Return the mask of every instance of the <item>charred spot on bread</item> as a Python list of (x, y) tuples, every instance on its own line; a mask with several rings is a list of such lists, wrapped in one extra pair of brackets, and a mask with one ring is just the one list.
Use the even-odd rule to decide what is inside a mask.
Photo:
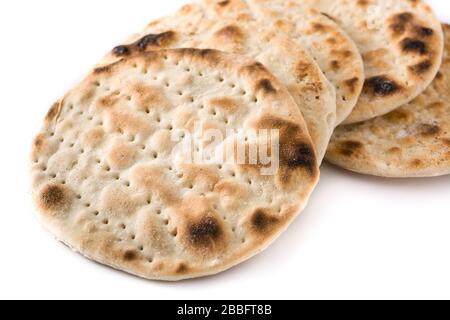
[(232, 38), (238, 40), (242, 39), (243, 38), (243, 34), (241, 29), (238, 26), (234, 25), (228, 25), (215, 32), (215, 35), (221, 37)]
[(437, 125), (431, 124), (423, 124), (419, 126), (420, 135), (424, 137), (432, 137), (440, 133), (441, 132), (441, 128)]
[(138, 259), (138, 253), (134, 250), (128, 250), (124, 252), (123, 256), (123, 260), (129, 262), (134, 261)]
[(442, 138), (441, 140), (443, 144), (450, 148), (450, 138)]
[(224, 1), (219, 1), (217, 4), (222, 7), (228, 6), (227, 5), (231, 2), (228, 0), (222, 0)]
[(338, 152), (342, 155), (347, 157), (351, 157), (352, 156), (358, 152), (363, 148), (363, 144), (361, 142), (357, 141), (352, 141), (348, 140), (350, 141), (345, 141), (339, 144), (338, 148)]
[(408, 37), (407, 37), (400, 42), (401, 50), (405, 53), (415, 53), (417, 54), (424, 55), (428, 52), (428, 48), (426, 43), (421, 40)]
[(411, 22), (414, 18), (413, 14), (408, 12), (404, 12), (395, 15), (390, 18), (390, 23), (389, 28), (394, 36), (398, 36), (403, 35), (406, 31)]
[(305, 172), (311, 177), (315, 177), (318, 171), (317, 160), (315, 150), (309, 141), (305, 137), (302, 128), (297, 124), (286, 119), (270, 115), (266, 115), (259, 119), (256, 127), (262, 129), (272, 128), (279, 131), (280, 142), (279, 144), (280, 176), (279, 178), (284, 186), (289, 185), (289, 182), (296, 172)]
[(364, 8), (365, 8), (369, 5), (369, 1), (367, 0), (358, 0), (357, 2), (357, 6)]
[(426, 60), (421, 62), (415, 65), (409, 66), (409, 70), (415, 74), (418, 75), (422, 75), (422, 74), (427, 72), (433, 65), (433, 64), (430, 59), (429, 61), (428, 59)]
[(397, 109), (383, 116), (383, 119), (385, 119), (388, 121), (399, 123), (402, 121), (404, 121), (408, 120), (411, 116), (406, 110), (401, 109)]
[(264, 233), (271, 229), (274, 225), (278, 223), (279, 221), (278, 219), (269, 215), (265, 210), (261, 209), (257, 209), (251, 216), (251, 223), (252, 229), (258, 233)]
[(392, 95), (398, 92), (401, 88), (399, 84), (395, 81), (384, 75), (380, 75), (382, 76), (377, 76), (370, 78), (366, 80), (365, 85), (366, 89), (368, 89), (376, 96), (387, 96)]
[(221, 235), (222, 231), (218, 222), (215, 218), (211, 217), (204, 217), (200, 222), (190, 225), (188, 232), (189, 239), (194, 245), (199, 246), (209, 245), (210, 240), (217, 240)]
[(354, 77), (350, 79), (344, 81), (344, 85), (349, 89), (349, 91), (353, 93), (357, 91), (356, 90), (358, 84), (360, 80), (358, 77)]
[(115, 56), (125, 56), (130, 54), (130, 50), (128, 46), (124, 45), (119, 45), (114, 48), (113, 51), (112, 51)]
[(189, 271), (189, 267), (184, 263), (180, 263), (176, 268), (176, 271), (174, 271), (178, 274), (184, 274), (188, 272)]
[(415, 29), (415, 34), (416, 32), (417, 36), (426, 38), (427, 37), (432, 37), (430, 36), (434, 35), (434, 30), (430, 28), (421, 26), (417, 26)]
[(411, 161), (410, 162), (410, 166), (414, 168), (419, 168), (423, 166), (424, 164), (425, 163), (421, 160), (419, 159), (415, 159)]
[(272, 83), (269, 79), (263, 79), (258, 82), (258, 84), (257, 89), (262, 91), (266, 94), (273, 94), (277, 92)]
[(283, 152), (282, 158), (287, 165), (292, 168), (302, 167), (303, 168), (307, 168), (309, 172), (312, 172), (314, 167), (316, 163), (316, 159), (314, 150), (311, 145), (304, 143), (297, 144), (289, 144), (284, 148), (282, 148), (282, 154)]
[(196, 58), (203, 60), (208, 61), (212, 63), (217, 63), (218, 61), (218, 56), (220, 56), (219, 52), (213, 49), (203, 49), (187, 48), (183, 48), (185, 49), (180, 49), (180, 52), (185, 56)]
[(176, 34), (172, 31), (167, 31), (162, 33), (156, 34), (148, 34), (139, 39), (131, 45), (121, 45), (116, 47), (112, 50), (112, 54), (118, 57), (127, 56), (136, 51), (145, 51), (149, 46), (156, 47), (163, 47), (175, 39)]
[(66, 190), (64, 186), (57, 184), (49, 184), (42, 189), (39, 196), (39, 206), (46, 212), (53, 212), (61, 210), (65, 208), (70, 203), (70, 199)]
[(134, 43), (134, 46), (142, 51), (146, 49), (149, 45), (153, 46), (157, 46), (159, 47), (164, 45), (175, 38), (175, 32), (171, 31), (167, 31), (162, 33), (156, 34), (149, 34), (143, 37)]

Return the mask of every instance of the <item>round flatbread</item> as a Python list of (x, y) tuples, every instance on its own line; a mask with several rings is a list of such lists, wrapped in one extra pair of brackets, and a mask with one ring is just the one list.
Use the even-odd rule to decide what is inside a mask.
[(278, 29), (283, 31), (292, 39), (303, 46), (315, 60), (327, 78), (334, 86), (336, 91), (337, 113), (336, 126), (342, 123), (354, 109), (363, 88), (365, 73), (362, 58), (355, 44), (343, 30), (333, 20), (302, 5), (299, 1), (283, 0), (246, 0), (250, 7), (259, 18), (262, 24), (272, 24)]
[(364, 88), (358, 104), (346, 123), (353, 123), (367, 120), (387, 113), (411, 101), (426, 89), (434, 78), (440, 66), (443, 49), (443, 35), (440, 23), (430, 7), (420, 0), (301, 0), (302, 5), (313, 7), (319, 11), (324, 12), (337, 21), (340, 26), (349, 34), (356, 43), (363, 57), (365, 66), (366, 78)]
[[(285, 87), (258, 62), (244, 57), (212, 50), (178, 49), (132, 54), (113, 64), (97, 68), (79, 85), (51, 107), (45, 118), (43, 128), (34, 141), (32, 152), (32, 190), (42, 224), (60, 240), (89, 258), (112, 267), (149, 279), (177, 280), (215, 274), (239, 263), (266, 248), (302, 210), (318, 180), (319, 170), (313, 146), (301, 113)], [(226, 162), (213, 163), (220, 151), (231, 150)], [(255, 148), (260, 152), (254, 159), (251, 155)], [(260, 133), (255, 138), (250, 132)]]
[(384, 116), (359, 124), (343, 126), (336, 130), (327, 155), (328, 161), (350, 170), (361, 173), (387, 177), (426, 177), (450, 174), (450, 26), (444, 24), (445, 38), (445, 49), (443, 63), (437, 77), (426, 91), (410, 103)]
[[(205, 49), (209, 48), (247, 56), (259, 61), (281, 80), (293, 97), (304, 117), (314, 144), (319, 162), (323, 159), (336, 123), (336, 95), (334, 89), (310, 55), (299, 45), (270, 25), (265, 26), (255, 21), (250, 14), (241, 14), (231, 19), (231, 14), (219, 18), (214, 11), (214, 5), (199, 3), (186, 5), (173, 16), (160, 19), (149, 24), (142, 33), (133, 36), (129, 41), (130, 45), (123, 45), (116, 48), (105, 58), (106, 62), (110, 63), (133, 52), (139, 52), (164, 48), (198, 48)], [(234, 6), (229, 8), (243, 12), (238, 5), (245, 3), (236, 1)]]

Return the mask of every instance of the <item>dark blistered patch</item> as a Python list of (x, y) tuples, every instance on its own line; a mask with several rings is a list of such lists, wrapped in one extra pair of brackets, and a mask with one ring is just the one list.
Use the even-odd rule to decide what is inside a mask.
[(438, 125), (428, 124), (421, 124), (419, 128), (420, 134), (425, 137), (433, 137), (441, 133), (441, 129)]
[(430, 28), (426, 27), (422, 27), (418, 26), (415, 28), (415, 32), (417, 36), (422, 37), (430, 37), (434, 34), (434, 30)]
[(338, 49), (333, 49), (331, 52), (331, 56), (336, 59), (345, 59), (349, 58), (353, 56), (353, 52), (350, 50), (344, 49), (346, 50)]
[(60, 209), (66, 202), (66, 195), (64, 189), (61, 187), (57, 185), (50, 185), (46, 187), (45, 187), (41, 193), (40, 198), (40, 202), (42, 207), (46, 210), (53, 210)]
[(218, 51), (211, 49), (203, 49), (187, 48), (183, 48), (185, 49), (180, 49), (183, 53), (184, 55), (191, 56), (195, 56), (199, 57), (203, 59), (210, 59), (212, 60), (217, 58)]
[(273, 86), (270, 80), (268, 79), (263, 79), (258, 82), (257, 90), (261, 90), (265, 93), (268, 94), (272, 94), (277, 92), (277, 91)]
[(152, 46), (162, 46), (169, 41), (173, 40), (175, 36), (175, 32), (171, 31), (167, 31), (159, 34), (149, 34), (143, 37), (134, 43), (135, 47), (140, 49), (141, 50), (145, 50), (149, 45)]
[(107, 73), (111, 71), (111, 67), (109, 64), (108, 66), (104, 66), (100, 67), (94, 69), (94, 74), (96, 74)]
[(369, 1), (367, 0), (358, 0), (357, 2), (357, 6), (365, 8), (369, 5)]
[(326, 28), (326, 26), (320, 23), (316, 22), (312, 24), (312, 30), (315, 32), (324, 32)]
[(405, 12), (407, 13), (402, 13), (395, 15), (391, 18), (391, 23), (389, 26), (389, 28), (394, 36), (398, 36), (403, 35), (406, 31), (407, 27), (413, 19), (414, 17), (411, 13)]
[(174, 40), (175, 36), (175, 32), (171, 31), (161, 33), (157, 34), (148, 34), (138, 40), (134, 43), (130, 45), (121, 45), (114, 48), (111, 52), (116, 56), (126, 56), (130, 54), (135, 51), (145, 51), (148, 46), (157, 47), (163, 47), (167, 45), (170, 41)]
[(282, 172), (292, 172), (297, 169), (305, 170), (312, 177), (316, 175), (317, 171), (317, 161), (316, 154), (312, 146), (308, 144), (304, 143), (296, 143), (288, 140), (286, 141), (281, 141), (280, 152), (280, 163), (283, 168)]
[(243, 34), (241, 29), (237, 26), (233, 25), (230, 25), (226, 26), (217, 31), (215, 34), (216, 35), (220, 37), (232, 38), (234, 40), (240, 40), (243, 38)]
[(183, 263), (181, 263), (177, 266), (176, 271), (176, 273), (179, 274), (183, 274), (187, 273), (189, 269), (187, 265)]
[(401, 153), (401, 149), (398, 147), (393, 147), (389, 149), (386, 152), (390, 154), (399, 154)]
[(418, 167), (422, 167), (423, 165), (423, 161), (419, 159), (414, 159), (416, 160), (412, 160), (410, 163), (411, 166), (416, 168)]
[(338, 152), (342, 155), (349, 157), (352, 156), (358, 152), (363, 148), (363, 144), (361, 142), (355, 141), (345, 141), (341, 143), (340, 144), (338, 148)]
[(404, 110), (400, 109), (397, 109), (383, 116), (383, 118), (389, 121), (395, 122), (398, 123), (401, 121), (403, 121), (408, 120), (408, 119), (410, 116), (408, 112)]
[(287, 160), (288, 165), (294, 167), (295, 167), (302, 166), (300, 167), (308, 166), (312, 165), (312, 161), (314, 158), (314, 152), (311, 146), (306, 144), (301, 144), (297, 145), (293, 148), (289, 150), (289, 156)]
[(255, 63), (250, 64), (243, 67), (242, 70), (242, 71), (247, 72), (251, 74), (262, 72), (267, 72), (267, 70), (263, 64), (259, 62), (255, 62)]
[(294, 72), (296, 76), (299, 81), (304, 81), (309, 75), (313, 67), (310, 63), (302, 61), (299, 61), (295, 66), (295, 70)]
[(206, 217), (198, 223), (193, 224), (189, 227), (188, 234), (190, 241), (196, 245), (208, 245), (210, 242), (210, 240), (215, 240), (221, 236), (221, 230), (219, 224), (215, 218), (211, 217)]
[(276, 129), (280, 131), (280, 136), (281, 142), (288, 142), (295, 138), (302, 133), (302, 129), (297, 123), (289, 121), (285, 119), (269, 115), (266, 115), (259, 120), (258, 125), (258, 129)]
[(415, 65), (409, 66), (409, 70), (415, 74), (418, 75), (422, 75), (422, 74), (427, 72), (433, 65), (432, 61), (430, 60), (426, 60), (424, 61), (419, 63)]
[(450, 138), (444, 138), (440, 140), (444, 143), (442, 144), (446, 145), (448, 147), (450, 147)]
[(394, 20), (405, 23), (410, 22), (412, 19), (413, 21), (414, 15), (412, 13), (408, 12), (403, 12), (405, 13), (401, 13), (394, 16)]
[(417, 39), (409, 38), (409, 37), (404, 39), (400, 42), (401, 50), (406, 53), (414, 53), (422, 55), (427, 54), (428, 50), (426, 43), (421, 40)]
[(394, 23), (392, 24), (391, 24), (389, 28), (390, 28), (392, 32), (395, 36), (399, 36), (404, 34), (406, 30), (406, 26), (402, 23)]
[(280, 165), (279, 178), (282, 183), (288, 185), (290, 177), (296, 172), (306, 171), (313, 178), (317, 173), (317, 161), (314, 149), (305, 138), (302, 128), (297, 123), (281, 118), (269, 115), (266, 115), (261, 118), (256, 126), (259, 129), (272, 129), (279, 130), (280, 143), (279, 146)]
[(344, 81), (344, 85), (348, 88), (349, 88), (350, 92), (354, 93), (356, 90), (357, 86), (359, 82), (359, 78), (357, 77), (355, 77)]
[(400, 87), (394, 80), (390, 79), (386, 76), (376, 76), (366, 80), (365, 85), (366, 89), (369, 89), (374, 95), (379, 96), (388, 96), (397, 93), (400, 89)]
[(326, 39), (326, 42), (330, 44), (331, 45), (336, 45), (337, 43), (337, 39), (333, 37), (330, 37)]
[(338, 71), (340, 69), (340, 65), (339, 61), (335, 60), (332, 60), (330, 63), (331, 68), (335, 71)]
[(218, 5), (223, 7), (227, 6), (230, 2), (229, 0), (225, 0), (221, 1), (217, 3)]
[(136, 251), (132, 250), (126, 250), (123, 255), (123, 259), (128, 262), (130, 262), (136, 260), (138, 257), (138, 253)]
[(93, 73), (97, 75), (105, 73), (110, 73), (116, 65), (120, 64), (123, 60), (124, 59), (121, 59), (117, 61), (108, 65), (103, 66), (95, 68), (93, 72)]
[(262, 233), (266, 231), (271, 229), (271, 227), (278, 222), (278, 219), (274, 218), (267, 214), (264, 210), (260, 209), (259, 209), (254, 212), (254, 213), (251, 218), (251, 224), (254, 230), (258, 232), (258, 233)]
[(50, 121), (54, 120), (57, 116), (59, 112), (60, 104), (61, 103), (57, 102), (52, 105), (52, 106), (49, 110), (46, 116), (46, 120), (49, 121)]
[(120, 45), (120, 46), (115, 47), (112, 51), (113, 54), (117, 56), (125, 56), (130, 54), (130, 49), (129, 47), (124, 45)]

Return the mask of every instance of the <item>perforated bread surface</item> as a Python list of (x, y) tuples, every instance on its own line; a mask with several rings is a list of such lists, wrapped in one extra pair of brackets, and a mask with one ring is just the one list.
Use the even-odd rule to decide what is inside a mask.
[[(80, 84), (52, 106), (45, 118), (43, 128), (34, 140), (31, 156), (31, 167), (33, 196), (43, 225), (60, 240), (89, 258), (112, 267), (149, 279), (177, 280), (214, 274), (227, 269), (265, 249), (303, 209), (320, 175), (313, 145), (302, 117), (294, 101), (282, 84), (258, 62), (244, 57), (212, 50), (178, 49), (133, 54), (113, 64), (96, 69)], [(185, 162), (183, 149), (176, 148), (177, 140), (184, 141), (188, 136), (184, 132), (192, 132), (195, 147), (210, 147), (212, 154), (223, 146), (211, 144), (200, 132), (209, 128), (223, 133), (227, 129), (275, 129), (279, 131), (279, 139), (272, 136), (268, 142), (280, 142), (279, 166), (274, 175), (261, 175), (261, 162), (244, 164), (234, 161), (221, 164)], [(259, 141), (247, 139), (238, 143), (246, 147), (253, 143), (259, 145)]]
[(204, 49), (214, 49), (247, 56), (259, 61), (283, 83), (291, 94), (303, 115), (314, 143), (319, 161), (323, 159), (330, 139), (336, 124), (336, 94), (334, 88), (324, 75), (314, 60), (303, 47), (278, 30), (276, 26), (259, 23), (250, 11), (244, 1), (234, 0), (227, 5), (217, 6), (216, 1), (202, 1), (184, 6), (174, 15), (153, 21), (141, 32), (136, 34), (122, 45), (117, 47), (105, 57), (104, 63), (111, 63), (133, 52), (142, 52), (167, 48), (181, 48), (188, 47)]
[[(362, 90), (365, 76), (362, 58), (356, 45), (353, 41), (336, 22), (305, 5), (301, 1), (283, 0), (246, 0), (252, 10), (257, 16), (261, 24), (272, 24), (276, 28), (282, 31), (295, 42), (302, 45), (315, 60), (327, 78), (334, 86), (336, 93), (337, 113), (336, 126), (342, 123), (350, 114), (356, 105)], [(229, 6), (233, 6), (233, 1), (230, 1)], [(219, 4), (218, 9), (222, 7)]]
[(359, 124), (343, 126), (337, 129), (332, 140), (327, 156), (328, 161), (353, 171), (379, 176), (392, 177), (426, 177), (450, 174), (450, 29), (449, 25), (444, 25), (445, 41), (445, 49), (443, 63), (437, 76), (430, 87), (412, 102), (384, 116)]
[(426, 89), (432, 81), (439, 70), (442, 59), (443, 47), (443, 35), (441, 25), (431, 8), (423, 0), (301, 0), (303, 4), (312, 6), (319, 11), (324, 12), (337, 21), (340, 26), (347, 32), (356, 43), (363, 57), (366, 75), (364, 89), (358, 104), (346, 123), (353, 123), (371, 119), (390, 112), (414, 99)]

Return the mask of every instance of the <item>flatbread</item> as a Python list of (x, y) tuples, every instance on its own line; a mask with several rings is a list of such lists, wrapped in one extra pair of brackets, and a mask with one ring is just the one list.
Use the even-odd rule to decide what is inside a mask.
[[(45, 118), (43, 128), (34, 141), (31, 158), (33, 194), (42, 224), (60, 240), (89, 258), (104, 264), (148, 279), (177, 280), (214, 274), (236, 265), (266, 248), (290, 223), (304, 207), (320, 175), (313, 146), (301, 114), (292, 98), (282, 84), (259, 63), (244, 57), (212, 50), (177, 49), (132, 54), (113, 64), (96, 69), (79, 85), (51, 107)], [(225, 143), (215, 143), (200, 133), (212, 129), (224, 135), (227, 129), (279, 130), (279, 138), (273, 133), (267, 139), (240, 139), (235, 146), (245, 146), (244, 165), (235, 154), (230, 161), (219, 165), (206, 161), (189, 163), (184, 156), (192, 154), (179, 147), (173, 136), (185, 142), (190, 132), (195, 139), (190, 145), (206, 148), (210, 157), (224, 149)], [(275, 142), (279, 143), (279, 166), (273, 175), (261, 174), (268, 164), (259, 158), (252, 164), (249, 150), (254, 146), (261, 150), (267, 144), (272, 155), (276, 155)]]
[(365, 76), (362, 58), (355, 44), (343, 30), (333, 21), (327, 17), (303, 6), (299, 1), (283, 0), (247, 0), (247, 2), (260, 19), (262, 24), (272, 24), (277, 28), (283, 31), (295, 41), (303, 46), (316, 61), (327, 78), (334, 86), (336, 90), (337, 112), (336, 126), (342, 123), (350, 114), (356, 105), (362, 90)]
[(443, 63), (437, 77), (429, 88), (412, 102), (384, 116), (360, 124), (343, 126), (337, 129), (330, 146), (327, 158), (330, 162), (350, 170), (371, 175), (390, 177), (426, 177), (450, 174), (450, 25), (444, 25), (445, 37), (445, 49)]
[(315, 62), (303, 48), (273, 27), (260, 24), (255, 21), (249, 12), (245, 13), (240, 5), (246, 5), (240, 1), (234, 1), (233, 9), (242, 13), (238, 16), (231, 13), (218, 18), (213, 6), (205, 2), (195, 3), (183, 6), (179, 11), (172, 16), (163, 18), (150, 23), (143, 32), (135, 35), (127, 41), (128, 45), (121, 45), (114, 49), (104, 60), (109, 63), (136, 51), (154, 50), (164, 48), (183, 48), (188, 47), (205, 49), (209, 48), (248, 56), (260, 62), (279, 78), (288, 89), (303, 114), (315, 146), (318, 159), (321, 162), (325, 155), (328, 144), (335, 127), (336, 119), (336, 95), (334, 89)]
[(337, 21), (342, 28), (349, 34), (356, 43), (364, 59), (366, 75), (366, 79), (362, 95), (354, 111), (346, 123), (355, 123), (383, 115), (411, 101), (426, 89), (432, 81), (439, 69), (442, 57), (443, 47), (443, 35), (440, 23), (430, 7), (421, 0), (302, 0), (303, 5), (312, 6), (319, 11), (324, 12)]

